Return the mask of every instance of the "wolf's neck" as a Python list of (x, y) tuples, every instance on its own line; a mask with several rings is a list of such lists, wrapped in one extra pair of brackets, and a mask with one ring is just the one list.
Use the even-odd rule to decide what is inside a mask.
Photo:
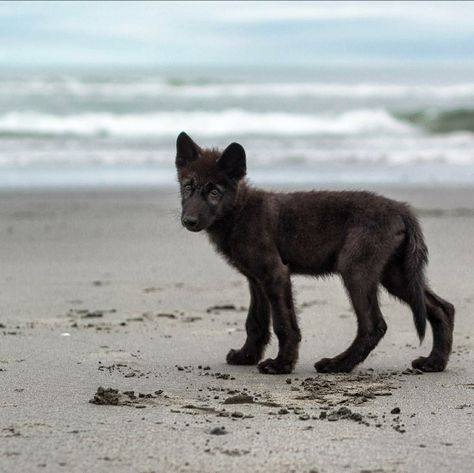
[(220, 248), (225, 246), (225, 242), (235, 226), (240, 219), (242, 212), (253, 192), (257, 192), (247, 182), (243, 180), (239, 184), (235, 200), (232, 206), (226, 214), (226, 215), (216, 221), (211, 227), (206, 230), (212, 242), (213, 242)]

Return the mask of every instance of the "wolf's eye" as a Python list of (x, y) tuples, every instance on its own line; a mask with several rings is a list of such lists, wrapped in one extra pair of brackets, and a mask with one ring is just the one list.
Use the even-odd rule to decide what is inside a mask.
[(215, 198), (219, 197), (220, 193), (217, 189), (212, 189), (209, 193), (210, 196), (214, 198)]

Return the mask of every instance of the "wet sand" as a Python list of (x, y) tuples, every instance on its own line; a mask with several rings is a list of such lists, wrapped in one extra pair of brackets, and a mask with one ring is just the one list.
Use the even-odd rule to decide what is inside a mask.
[[(253, 367), (226, 366), (226, 351), (242, 345), (248, 296), (245, 279), (214, 254), (204, 234), (191, 234), (180, 227), (177, 190), (34, 191), (0, 193), (0, 471), (137, 472), (221, 472), (225, 471), (318, 472), (471, 472), (474, 467), (474, 318), (474, 189), (418, 189), (378, 189), (385, 194), (411, 202), (418, 210), (430, 250), (429, 278), (433, 288), (457, 307), (454, 350), (446, 373), (420, 374), (409, 370), (411, 360), (430, 351), (430, 334), (420, 348), (408, 309), (382, 293), (383, 309), (389, 328), (385, 337), (368, 359), (351, 375), (317, 375), (312, 365), (320, 358), (337, 354), (348, 346), (355, 332), (355, 320), (340, 282), (335, 278), (326, 281), (294, 277), (296, 298), (303, 335), (299, 362), (292, 376), (264, 376)], [(273, 342), (266, 352), (271, 356), (277, 348)]]

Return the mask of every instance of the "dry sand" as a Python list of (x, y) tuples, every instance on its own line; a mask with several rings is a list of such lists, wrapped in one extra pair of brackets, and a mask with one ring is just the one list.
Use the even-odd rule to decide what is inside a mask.
[[(409, 201), (419, 209), (430, 252), (429, 278), (434, 288), (457, 307), (454, 352), (446, 373), (417, 375), (407, 370), (412, 359), (429, 351), (431, 336), (420, 348), (408, 309), (383, 295), (383, 310), (390, 328), (385, 338), (359, 369), (351, 375), (317, 375), (312, 364), (321, 357), (335, 355), (347, 346), (354, 334), (355, 321), (340, 282), (294, 278), (303, 336), (300, 361), (291, 376), (264, 376), (253, 367), (227, 366), (224, 361), (227, 350), (241, 346), (248, 295), (244, 279), (214, 254), (204, 235), (190, 234), (179, 226), (177, 193), (174, 189), (158, 191), (24, 192), (0, 193), (0, 471), (5, 472), (233, 472), (472, 472), (474, 468), (474, 314), (474, 191), (470, 189), (385, 189), (386, 194)], [(272, 343), (266, 354), (276, 352)]]

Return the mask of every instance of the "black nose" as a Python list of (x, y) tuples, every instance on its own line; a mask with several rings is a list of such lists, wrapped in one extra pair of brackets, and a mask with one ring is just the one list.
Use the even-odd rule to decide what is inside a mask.
[(198, 219), (196, 217), (184, 216), (182, 219), (182, 224), (188, 228), (192, 228), (196, 227), (198, 223)]

